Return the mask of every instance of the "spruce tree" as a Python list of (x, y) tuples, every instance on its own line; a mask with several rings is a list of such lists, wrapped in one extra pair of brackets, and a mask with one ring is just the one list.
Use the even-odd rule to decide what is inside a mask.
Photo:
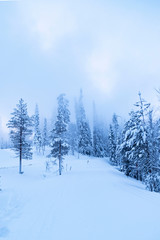
[(112, 122), (113, 130), (115, 138), (116, 146), (116, 157), (115, 155), (116, 159), (117, 165), (118, 166), (120, 167), (120, 171), (122, 167), (121, 164), (121, 160), (120, 147), (122, 139), (122, 138), (121, 134), (122, 135), (120, 126), (118, 122), (118, 116), (114, 113), (112, 118)]
[(159, 150), (159, 122), (158, 120), (155, 124), (153, 121), (153, 110), (150, 110), (149, 113), (149, 117), (147, 130), (148, 134), (148, 146), (149, 154), (148, 165), (146, 165), (147, 171), (147, 175), (145, 181), (147, 187), (150, 191), (154, 191), (159, 192), (160, 190), (160, 173)]
[(103, 157), (105, 156), (105, 152), (104, 141), (105, 143), (103, 136), (103, 132), (101, 127), (98, 121), (95, 107), (95, 104), (93, 104), (93, 155), (96, 157)]
[(102, 129), (101, 129), (99, 124), (97, 122), (94, 126), (93, 133), (93, 153), (95, 157), (102, 157), (106, 156), (105, 149), (103, 134)]
[(139, 101), (137, 101), (135, 105), (137, 108), (136, 113), (138, 117), (137, 126), (137, 139), (136, 141), (137, 159), (139, 159), (139, 163), (138, 166), (140, 167), (140, 171), (141, 171), (140, 175), (138, 178), (143, 181), (144, 181), (147, 175), (150, 171), (150, 166), (149, 159), (150, 157), (149, 150), (148, 133), (147, 128), (146, 117), (148, 117), (150, 104), (145, 101), (142, 97), (140, 91), (139, 94)]
[(44, 123), (42, 135), (42, 150), (44, 155), (44, 153), (46, 149), (46, 145), (47, 147), (49, 143), (48, 136), (47, 121), (46, 117), (44, 120)]
[(57, 119), (55, 123), (54, 129), (52, 130), (51, 139), (51, 147), (52, 149), (50, 155), (51, 156), (59, 160), (59, 175), (63, 174), (62, 173), (63, 165), (63, 156), (68, 154), (69, 148), (67, 136), (68, 125), (70, 121), (70, 112), (68, 108), (68, 101), (65, 97), (65, 94), (61, 94), (57, 99), (58, 103), (58, 110)]
[(110, 152), (109, 150), (110, 154), (110, 160), (112, 164), (117, 166), (119, 165), (121, 169), (121, 162), (120, 157), (121, 157), (119, 153), (120, 139), (120, 131), (118, 122), (118, 118), (116, 114), (114, 112), (112, 119), (112, 124), (110, 125), (109, 136), (109, 144)]
[(19, 160), (19, 172), (21, 175), (22, 171), (22, 159), (31, 159), (32, 157), (31, 148), (31, 144), (29, 138), (32, 134), (32, 130), (31, 129), (32, 125), (32, 121), (27, 112), (27, 105), (28, 104), (24, 103), (23, 99), (20, 99), (18, 104), (17, 104), (15, 109), (14, 109), (13, 113), (11, 113), (12, 116), (7, 125), (11, 130), (10, 133), (10, 137), (13, 145), (13, 149), (15, 152), (17, 158), (18, 156)]
[(75, 151), (77, 151), (78, 138), (77, 133), (77, 129), (76, 124), (72, 123), (70, 123), (68, 129), (68, 140), (70, 147), (70, 149), (73, 156), (75, 153)]
[(77, 105), (76, 106), (76, 118), (77, 122), (78, 138), (78, 153), (80, 153), (84, 155), (91, 155), (93, 150), (92, 147), (92, 141), (91, 132), (90, 128), (89, 123), (86, 118), (85, 110), (83, 104), (83, 100), (82, 91), (81, 89), (79, 101)]
[(149, 150), (148, 135), (147, 126), (145, 121), (145, 117), (146, 117), (148, 113), (148, 109), (150, 105), (147, 103), (141, 98), (141, 94), (139, 92), (139, 100), (135, 105), (137, 108), (137, 110), (130, 113), (130, 118), (128, 122), (126, 123), (125, 128), (123, 134), (123, 141), (121, 145), (122, 160), (124, 169), (127, 175), (129, 174), (131, 176), (137, 179), (138, 180), (144, 181), (146, 177), (150, 170), (149, 156)]
[(36, 151), (40, 152), (42, 145), (42, 138), (40, 130), (40, 124), (39, 113), (39, 109), (37, 103), (35, 108), (34, 123), (34, 144), (36, 148)]
[(116, 166), (117, 165), (116, 156), (116, 142), (114, 133), (112, 125), (110, 125), (109, 134), (109, 157), (111, 164)]
[(124, 129), (122, 133), (122, 142), (120, 148), (121, 153), (123, 170), (126, 175), (129, 176), (133, 177), (136, 176), (135, 170), (136, 168), (136, 164), (133, 157), (133, 152), (135, 149), (136, 143), (135, 141), (136, 139), (134, 135), (136, 132), (136, 128), (137, 116), (135, 112), (133, 111), (131, 111), (129, 115), (130, 115), (130, 119), (125, 123)]

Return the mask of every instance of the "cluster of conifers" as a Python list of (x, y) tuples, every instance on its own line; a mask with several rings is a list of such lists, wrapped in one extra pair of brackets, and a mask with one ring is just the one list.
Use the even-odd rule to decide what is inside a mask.
[(160, 190), (160, 168), (159, 164), (160, 154), (160, 120), (153, 120), (153, 111), (148, 103), (143, 100), (139, 92), (139, 100), (135, 105), (135, 110), (132, 110), (129, 115), (129, 119), (123, 126), (119, 126), (117, 114), (114, 114), (109, 129), (97, 120), (96, 112), (94, 107), (93, 131), (92, 132), (88, 121), (83, 104), (82, 91), (79, 99), (76, 103), (76, 122), (71, 124), (70, 119), (69, 103), (64, 94), (60, 94), (57, 100), (58, 104), (57, 111), (57, 115), (53, 125), (49, 131), (47, 127), (47, 119), (44, 120), (44, 126), (42, 131), (40, 131), (39, 116), (38, 106), (36, 106), (35, 115), (31, 117), (28, 116), (27, 109), (27, 104), (21, 99), (14, 110), (11, 114), (12, 116), (7, 125), (11, 129), (10, 134), (11, 140), (16, 154), (19, 158), (19, 173), (22, 173), (22, 159), (30, 159), (32, 156), (32, 147), (35, 146), (37, 151), (45, 152), (46, 146), (50, 146), (50, 152), (47, 156), (58, 160), (59, 166), (59, 174), (62, 175), (63, 165), (63, 158), (70, 150), (73, 155), (76, 151), (79, 154), (100, 157), (108, 157), (111, 164), (116, 166), (128, 176), (135, 178), (145, 183), (149, 190), (159, 192)]

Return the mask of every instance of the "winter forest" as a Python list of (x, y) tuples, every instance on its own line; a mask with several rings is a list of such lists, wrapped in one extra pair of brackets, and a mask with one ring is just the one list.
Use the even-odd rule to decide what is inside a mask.
[(75, 0), (0, 0), (0, 240), (160, 240), (160, 103), (160, 70), (159, 66), (160, 58), (160, 1), (155, 0), (149, 1), (101, 0), (97, 1)]
[[(70, 154), (79, 156), (80, 154), (83, 155), (101, 158), (108, 158), (111, 165), (116, 166), (118, 170), (122, 172), (127, 176), (131, 177), (143, 182), (148, 190), (158, 192), (160, 191), (160, 133), (160, 121), (158, 117), (153, 116), (154, 111), (150, 103), (145, 101), (139, 92), (137, 101), (134, 105), (134, 109), (129, 114), (129, 119), (122, 124), (119, 123), (119, 117), (114, 113), (112, 118), (112, 122), (108, 125), (101, 120), (97, 116), (95, 103), (93, 103), (93, 127), (90, 126), (83, 102), (83, 93), (81, 89), (79, 98), (75, 103), (75, 111), (76, 121), (71, 123), (70, 118), (69, 102), (64, 94), (60, 94), (57, 100), (57, 114), (56, 119), (51, 121), (50, 125), (45, 117), (43, 121), (43, 127), (41, 127), (40, 120), (40, 115), (38, 105), (35, 108), (35, 114), (32, 116), (28, 116), (27, 109), (27, 104), (21, 99), (14, 110), (11, 114), (12, 116), (7, 125), (10, 130), (10, 136), (11, 142), (10, 146), (14, 151), (19, 160), (19, 173), (22, 174), (22, 159), (32, 159), (32, 148), (36, 149), (37, 154), (42, 154), (46, 156), (46, 170), (50, 170), (53, 165), (58, 165), (58, 171), (60, 176), (63, 172), (63, 164), (66, 155)], [(46, 155), (46, 149), (50, 149), (50, 153)]]

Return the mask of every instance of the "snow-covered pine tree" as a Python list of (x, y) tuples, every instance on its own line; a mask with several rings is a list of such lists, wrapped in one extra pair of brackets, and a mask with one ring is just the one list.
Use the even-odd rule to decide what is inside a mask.
[(134, 150), (136, 145), (137, 144), (133, 141), (135, 140), (134, 135), (136, 131), (136, 127), (137, 117), (136, 113), (133, 111), (131, 111), (129, 115), (130, 115), (130, 119), (125, 123), (123, 132), (122, 133), (122, 142), (120, 148), (122, 160), (122, 169), (127, 176), (135, 177), (133, 176), (136, 175), (135, 170), (135, 163), (133, 158), (132, 157), (132, 150)]
[(67, 136), (68, 125), (70, 121), (70, 112), (68, 108), (68, 101), (65, 97), (65, 94), (60, 94), (58, 98), (57, 97), (58, 103), (58, 110), (57, 119), (55, 123), (54, 129), (52, 130), (51, 141), (51, 147), (52, 149), (50, 155), (51, 156), (59, 160), (59, 175), (63, 174), (62, 173), (63, 165), (63, 156), (68, 154), (69, 148)]
[(22, 171), (22, 159), (30, 159), (32, 158), (32, 154), (31, 149), (32, 151), (31, 144), (29, 138), (32, 134), (32, 130), (31, 129), (32, 125), (32, 121), (27, 112), (27, 105), (28, 104), (24, 103), (23, 99), (20, 99), (18, 104), (17, 104), (15, 109), (14, 109), (13, 113), (11, 113), (12, 116), (7, 125), (11, 130), (10, 133), (10, 137), (13, 144), (13, 150), (15, 151), (16, 155), (19, 159), (19, 172), (21, 175)]
[(116, 166), (117, 165), (116, 156), (116, 142), (114, 133), (112, 125), (110, 123), (109, 134), (109, 156), (110, 162), (111, 164)]
[(132, 111), (130, 114), (130, 118), (128, 122), (126, 123), (125, 128), (123, 134), (123, 141), (121, 145), (122, 161), (124, 166), (123, 167), (126, 173), (135, 178), (138, 180), (144, 181), (146, 177), (150, 170), (149, 169), (149, 155), (148, 136), (147, 127), (145, 121), (145, 116), (146, 116), (148, 112), (149, 104), (145, 102), (146, 101), (141, 98), (141, 94), (139, 92), (139, 101), (134, 105), (139, 109), (136, 111)]
[(146, 168), (147, 175), (145, 181), (147, 187), (150, 191), (154, 191), (159, 192), (160, 190), (160, 171), (159, 152), (159, 137), (156, 136), (159, 136), (159, 127), (158, 120), (155, 124), (153, 121), (153, 116), (152, 118), (153, 112), (153, 110), (150, 110), (149, 113), (149, 119), (147, 128), (148, 136), (148, 144), (149, 156), (148, 163), (146, 166), (147, 170)]
[(91, 132), (90, 128), (89, 123), (86, 118), (85, 110), (83, 104), (83, 100), (82, 89), (80, 92), (80, 96), (78, 104), (76, 104), (76, 118), (77, 122), (78, 138), (78, 153), (80, 153), (84, 155), (91, 155), (93, 150), (92, 145), (92, 141)]
[(160, 119), (159, 119), (155, 121), (154, 125), (155, 139), (158, 153), (159, 165), (160, 163)]
[(119, 134), (119, 128), (118, 117), (114, 112), (112, 119), (112, 125), (113, 129), (116, 142), (118, 142)]
[(78, 138), (77, 133), (77, 128), (75, 123), (70, 123), (68, 129), (68, 138), (70, 149), (73, 156), (75, 153), (75, 151), (77, 151)]
[(40, 152), (42, 145), (42, 138), (40, 130), (40, 124), (39, 113), (39, 109), (37, 104), (36, 103), (34, 118), (34, 144), (36, 148), (36, 151), (39, 152)]
[(139, 94), (139, 101), (134, 105), (138, 108), (136, 112), (136, 113), (138, 117), (139, 121), (136, 122), (140, 124), (137, 124), (137, 142), (136, 140), (137, 146), (136, 145), (137, 155), (137, 159), (139, 159), (139, 164), (141, 171), (139, 178), (140, 180), (144, 181), (147, 175), (150, 171), (149, 154), (150, 156), (149, 151), (148, 134), (146, 120), (145, 121), (146, 115), (148, 118), (150, 104), (145, 101), (142, 97), (140, 91)]
[(102, 135), (103, 143), (104, 153), (104, 157), (109, 157), (109, 136), (108, 138), (109, 134), (108, 127), (103, 124), (102, 125), (102, 129), (101, 127), (102, 131)]
[(101, 128), (99, 124), (97, 122), (94, 126), (93, 131), (93, 153), (95, 157), (104, 157), (106, 156), (106, 152), (105, 145), (104, 136)]
[[(110, 125), (109, 136), (110, 156), (110, 160), (112, 164), (117, 166), (119, 165), (120, 167), (121, 163), (119, 151), (120, 141), (120, 131), (118, 122), (118, 118), (116, 114), (114, 112), (112, 119), (112, 124)], [(114, 154), (113, 152), (114, 150)]]
[(103, 136), (102, 128), (101, 128), (99, 123), (98, 122), (95, 106), (94, 102), (93, 105), (93, 155), (96, 157), (104, 157), (105, 155), (104, 141)]
[(48, 136), (47, 121), (46, 117), (44, 120), (44, 123), (42, 135), (42, 150), (44, 155), (44, 153), (46, 149), (46, 145), (47, 147), (49, 143)]

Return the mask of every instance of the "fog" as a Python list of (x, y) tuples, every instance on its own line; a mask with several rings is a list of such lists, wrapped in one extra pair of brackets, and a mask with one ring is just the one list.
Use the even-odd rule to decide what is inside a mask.
[(27, 102), (30, 115), (34, 113), (35, 105), (38, 104), (41, 117), (51, 118), (55, 112), (57, 95), (64, 92), (70, 101), (71, 109), (73, 113), (75, 98), (79, 98), (79, 94), (81, 87), (83, 89), (84, 103), (88, 117), (91, 121), (92, 113), (92, 103), (95, 101), (99, 115), (108, 122), (114, 112), (123, 118), (127, 118), (128, 112), (132, 109), (133, 105), (138, 99), (138, 92), (141, 91), (144, 98), (155, 106), (157, 111), (159, 102), (155, 89), (160, 87), (160, 72), (159, 68), (160, 56), (160, 34), (159, 30), (160, 22), (160, 14), (159, 16), (160, 4), (158, 1), (126, 1), (122, 0), (116, 1), (78, 1), (67, 0), (53, 1), (44, 0), (46, 1), (0, 1), (0, 29), (1, 33), (0, 44), (0, 79), (1, 85), (0, 104), (1, 132), (6, 132), (5, 125), (8, 120), (13, 109), (21, 97)]

